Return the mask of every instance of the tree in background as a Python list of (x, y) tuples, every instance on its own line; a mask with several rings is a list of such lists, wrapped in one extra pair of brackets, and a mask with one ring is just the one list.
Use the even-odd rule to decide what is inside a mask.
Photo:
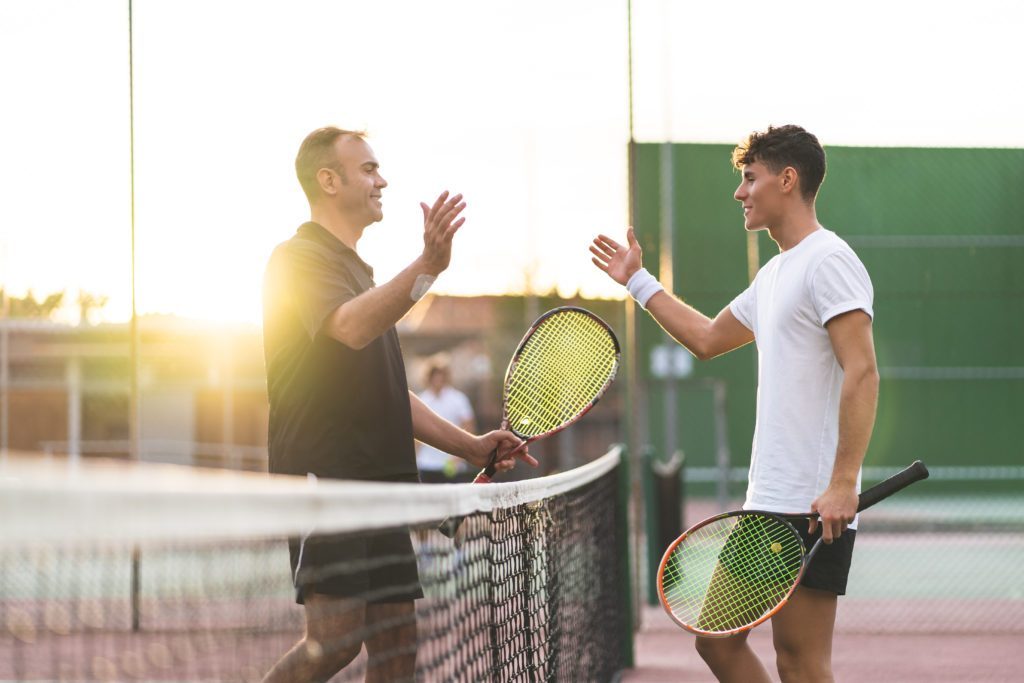
[[(5, 289), (0, 288), (0, 317), (15, 319), (25, 319), (44, 320), (53, 319), (64, 305), (66, 292), (62, 291), (45, 295), (40, 301), (31, 289), (22, 297), (8, 295)], [(76, 302), (79, 315), (79, 324), (87, 324), (92, 322), (92, 315), (102, 309), (108, 303), (108, 297), (97, 295), (84, 291), (79, 291)]]

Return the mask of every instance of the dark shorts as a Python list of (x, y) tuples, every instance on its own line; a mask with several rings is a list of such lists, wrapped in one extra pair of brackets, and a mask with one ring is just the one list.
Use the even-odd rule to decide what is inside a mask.
[[(761, 586), (774, 585), (787, 590), (800, 568), (800, 557), (795, 541), (790, 532), (776, 522), (762, 524), (760, 515), (742, 516), (718, 558), (720, 566), (725, 569), (732, 580), (750, 580)], [(851, 563), (856, 531), (848, 530), (830, 544), (822, 544), (813, 557), (798, 585), (844, 595)], [(789, 550), (779, 555), (780, 560), (775, 563), (758, 562), (752, 564), (749, 560), (751, 549), (757, 549), (765, 538), (781, 542)], [(813, 537), (808, 534), (808, 519), (785, 517), (802, 538), (805, 548), (808, 553), (820, 535), (820, 524)]]
[[(857, 530), (848, 529), (830, 544), (822, 544), (811, 560), (800, 582), (801, 586), (827, 591), (839, 595), (845, 595)], [(803, 538), (808, 553), (820, 536), (821, 528), (820, 523), (813, 537), (807, 533), (808, 523), (807, 519), (788, 519)]]
[(296, 602), (303, 604), (305, 595), (311, 592), (339, 597), (362, 599), (369, 603), (389, 603), (410, 601), (423, 597), (415, 554), (408, 529), (353, 533), (352, 534), (318, 535), (289, 539), (289, 546), (293, 581), (296, 591)]

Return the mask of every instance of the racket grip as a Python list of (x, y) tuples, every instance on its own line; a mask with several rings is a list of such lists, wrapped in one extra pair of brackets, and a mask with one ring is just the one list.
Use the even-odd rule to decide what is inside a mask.
[[(448, 538), (454, 538), (464, 518), (462, 517), (448, 517), (439, 525), (438, 529), (442, 534)], [(492, 454), (491, 461), (485, 469), (481, 470), (471, 483), (476, 484), (482, 484), (491, 483), (491, 478), (496, 472), (494, 465), (494, 460), (496, 456), (496, 451)]]
[(858, 512), (863, 511), (915, 482), (928, 478), (929, 474), (928, 469), (922, 461), (917, 460), (908, 467), (893, 476), (862, 492), (859, 497)]

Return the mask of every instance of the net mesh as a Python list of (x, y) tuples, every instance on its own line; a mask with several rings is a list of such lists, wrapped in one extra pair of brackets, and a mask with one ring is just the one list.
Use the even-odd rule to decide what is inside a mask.
[[(423, 597), (415, 601), (415, 614), (399, 614), (330, 642), (306, 642), (318, 657), (327, 658), (365, 642), (381, 643), (372, 663), (365, 648), (332, 681), (363, 680), (370, 666), (381, 666), (387, 680), (468, 681), (609, 680), (623, 667), (628, 633), (625, 602), (628, 592), (619, 562), (624, 532), (619, 523), (619, 453), (615, 451), (577, 470), (535, 480), (487, 486), (375, 485), (376, 508), (351, 485), (275, 486), (269, 480), (258, 486), (244, 478), (227, 488), (194, 480), (192, 489), (212, 493), (208, 501), (154, 485), (140, 492), (137, 483), (118, 489), (115, 477), (67, 485), (67, 476), (49, 486), (0, 473), (1, 498), (25, 510), (15, 521), (0, 504), (0, 680), (232, 680), (258, 680), (303, 636), (305, 610), (296, 604), (290, 572), (288, 540), (304, 529), (339, 529), (336, 537), (354, 543), (388, 534), (406, 535), (411, 543)], [(411, 558), (385, 554), (355, 560), (342, 558), (325, 569), (332, 576), (365, 570), (377, 575)], [(437, 520), (449, 513), (467, 514), (456, 543), (436, 532)], [(63, 525), (50, 523), (44, 511), (62, 499)], [(258, 521), (275, 518), (275, 507), (288, 523), (263, 529)], [(248, 516), (257, 523), (243, 533), (229, 519)], [(414, 673), (403, 673), (402, 661), (415, 660)], [(103, 522), (87, 509), (113, 513)], [(384, 521), (376, 529), (361, 528), (375, 519)]]
[(618, 367), (619, 349), (613, 336), (605, 326), (586, 313), (575, 310), (563, 310), (546, 317), (528, 338), (507, 380), (507, 416), (510, 429), (524, 437), (534, 437), (552, 431), (577, 417), (595, 401), (614, 378)]
[(755, 622), (776, 607), (787, 595), (800, 571), (804, 549), (799, 536), (790, 525), (778, 518), (759, 514), (735, 514), (714, 520), (687, 535), (665, 559), (661, 571), (661, 584), (666, 607), (676, 619), (689, 628), (708, 634), (726, 633)]

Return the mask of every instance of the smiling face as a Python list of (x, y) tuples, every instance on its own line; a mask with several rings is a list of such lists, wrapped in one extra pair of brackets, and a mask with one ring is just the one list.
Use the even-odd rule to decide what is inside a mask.
[(379, 172), (379, 164), (370, 146), (360, 137), (345, 135), (335, 141), (336, 162), (321, 170), (321, 183), (325, 193), (329, 196), (339, 210), (355, 224), (366, 226), (383, 218), (382, 199), (382, 191), (388, 184)]
[(792, 173), (792, 169), (784, 169), (779, 173), (774, 173), (763, 163), (756, 161), (741, 168), (742, 179), (733, 197), (742, 204), (745, 230), (752, 231), (766, 229), (777, 224), (784, 211), (784, 203), (787, 170)]

